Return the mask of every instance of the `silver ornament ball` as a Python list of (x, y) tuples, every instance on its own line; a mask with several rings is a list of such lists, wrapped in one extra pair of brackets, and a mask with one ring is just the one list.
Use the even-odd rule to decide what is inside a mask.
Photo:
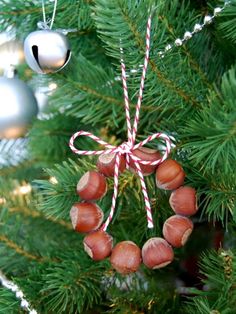
[(28, 85), (19, 79), (15, 78), (0, 77), (0, 100), (1, 98), (0, 107), (0, 138), (17, 138), (23, 135), (27, 130), (28, 125), (32, 122), (33, 118), (37, 115), (38, 111), (38, 107), (36, 99), (33, 92)]
[(0, 45), (0, 72), (4, 73), (4, 70), (10, 67), (11, 66), (15, 66), (20, 64), (24, 62), (24, 58), (23, 45), (19, 42), (15, 40), (11, 40), (13, 41), (8, 41)]
[(40, 30), (30, 33), (26, 38), (24, 42), (24, 48), (25, 58), (27, 63), (32, 70), (38, 73), (44, 74), (49, 73), (56, 72), (64, 68), (69, 61), (71, 56), (71, 52), (69, 47), (69, 43), (65, 35), (57, 31), (47, 29), (45, 30)]

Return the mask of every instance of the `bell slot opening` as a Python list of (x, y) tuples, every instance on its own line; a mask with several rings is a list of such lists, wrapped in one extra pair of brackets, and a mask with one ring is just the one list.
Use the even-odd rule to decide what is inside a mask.
[(68, 62), (71, 56), (71, 50), (67, 50), (67, 52), (64, 64), (63, 66), (65, 66)]
[(39, 64), (38, 51), (38, 46), (37, 45), (33, 45), (32, 48), (32, 52), (35, 59), (37, 63), (41, 70), (40, 62)]

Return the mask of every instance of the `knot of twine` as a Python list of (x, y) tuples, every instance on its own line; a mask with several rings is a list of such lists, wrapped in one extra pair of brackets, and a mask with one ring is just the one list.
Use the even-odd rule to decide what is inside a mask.
[[(148, 19), (146, 33), (146, 43), (145, 56), (137, 104), (133, 127), (131, 127), (128, 92), (127, 85), (125, 64), (123, 59), (121, 57), (121, 64), (122, 78), (124, 97), (128, 141), (116, 146), (111, 145), (100, 138), (89, 132), (83, 131), (79, 131), (74, 134), (69, 141), (69, 145), (71, 149), (75, 154), (84, 155), (97, 155), (114, 153), (116, 155), (115, 159), (114, 174), (114, 186), (111, 209), (108, 217), (102, 227), (102, 230), (106, 230), (113, 217), (115, 209), (118, 192), (119, 176), (119, 168), (121, 156), (125, 154), (126, 168), (129, 169), (130, 160), (132, 160), (136, 168), (136, 171), (139, 177), (140, 181), (145, 204), (148, 226), (148, 228), (154, 228), (151, 207), (143, 174), (140, 165), (157, 165), (163, 162), (169, 155), (171, 148), (171, 142), (169, 137), (163, 133), (156, 133), (147, 137), (146, 139), (136, 144), (135, 143), (143, 94), (144, 87), (144, 83), (146, 75), (149, 58), (150, 44), (151, 14)], [(163, 155), (159, 160), (151, 161), (143, 160), (134, 155), (133, 151), (158, 138), (165, 140), (165, 147)], [(106, 148), (103, 150), (92, 151), (82, 150), (78, 150), (74, 145), (74, 140), (80, 136), (87, 136), (99, 144)], [(123, 49), (121, 48), (121, 54), (123, 54)]]
[(51, 21), (52, 20), (47, 20), (46, 22), (42, 21), (37, 22), (37, 25), (38, 29), (43, 30), (50, 30), (50, 26), (49, 25)]

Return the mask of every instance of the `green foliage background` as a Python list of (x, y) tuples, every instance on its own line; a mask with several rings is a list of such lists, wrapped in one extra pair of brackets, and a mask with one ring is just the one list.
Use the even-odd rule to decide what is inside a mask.
[[(186, 31), (191, 31), (196, 23), (202, 23), (205, 15), (212, 14), (215, 7), (224, 6), (222, 1), (132, 0), (59, 0), (54, 29), (71, 29), (67, 36), (71, 44), (72, 58), (68, 66), (56, 74), (48, 75), (46, 80), (34, 73), (25, 64), (19, 68), (20, 79), (42, 85), (53, 81), (58, 87), (49, 98), (47, 109), (47, 119), (35, 120), (25, 139), (0, 140), (0, 198), (6, 201), (0, 203), (0, 268), (8, 277), (19, 285), (34, 308), (40, 313), (84, 313), (174, 313), (235, 314), (236, 282), (235, 242), (236, 226), (236, 18), (236, 0), (231, 0), (229, 5), (207, 26), (181, 47), (176, 47), (162, 59), (158, 54), (167, 44), (171, 44)], [(83, 236), (73, 231), (70, 223), (69, 212), (72, 204), (79, 199), (75, 192), (77, 181), (87, 170), (94, 169), (96, 162), (95, 157), (82, 157), (72, 154), (68, 146), (69, 137), (75, 132), (82, 129), (91, 132), (112, 144), (118, 144), (126, 140), (126, 130), (122, 88), (120, 79), (120, 39), (123, 47), (125, 63), (129, 72), (128, 85), (131, 102), (131, 115), (134, 111), (141, 73), (133, 71), (143, 62), (145, 46), (145, 31), (147, 19), (151, 6), (153, 10), (151, 51), (138, 132), (138, 141), (155, 132), (164, 132), (173, 137), (175, 146), (170, 157), (179, 161), (186, 172), (186, 184), (197, 189), (199, 212), (194, 218), (195, 230), (186, 246), (175, 251), (175, 261), (164, 269), (152, 271), (142, 266), (138, 273), (123, 278), (112, 270), (108, 261), (94, 263), (83, 250), (82, 243)], [(141, 246), (151, 236), (162, 236), (162, 224), (172, 213), (168, 201), (170, 193), (156, 189), (153, 175), (145, 178), (152, 203), (155, 225), (154, 231), (147, 230), (140, 184), (134, 173), (125, 172), (120, 178), (119, 194), (115, 218), (109, 229), (116, 242), (129, 239)], [(28, 33), (35, 30), (37, 22), (42, 19), (41, 1), (28, 1), (0, 0), (1, 31), (16, 32), (16, 37), (23, 41)], [(25, 313), (12, 292), (0, 287), (0, 313)], [(111, 203), (113, 180), (109, 179), (109, 192), (99, 203), (107, 217)], [(82, 149), (97, 149), (96, 144), (85, 138), (80, 138), (75, 144)], [(12, 192), (21, 185), (29, 183), (32, 187), (32, 192), (22, 196)], [(200, 265), (200, 272), (193, 275), (186, 264), (194, 260)], [(51, 14), (54, 4), (50, 1), (45, 1), (47, 16)], [(214, 244), (219, 231), (221, 235), (220, 251)], [(56, 184), (50, 181), (51, 176), (57, 179)], [(158, 143), (151, 143), (150, 147), (155, 148)]]

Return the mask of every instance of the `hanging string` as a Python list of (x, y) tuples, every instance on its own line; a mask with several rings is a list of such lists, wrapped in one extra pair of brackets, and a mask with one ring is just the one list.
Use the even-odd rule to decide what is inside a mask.
[[(130, 112), (127, 83), (126, 76), (127, 78), (125, 64), (123, 58), (123, 52), (122, 48), (120, 49), (121, 53), (121, 67), (125, 109), (128, 141), (123, 143), (117, 147), (109, 144), (98, 137), (89, 132), (81, 131), (75, 133), (71, 138), (69, 144), (70, 147), (73, 152), (80, 155), (95, 155), (115, 153), (116, 155), (114, 171), (114, 186), (111, 209), (109, 215), (102, 228), (105, 231), (112, 219), (115, 211), (117, 197), (118, 193), (119, 175), (119, 167), (121, 155), (125, 155), (126, 159), (126, 168), (129, 168), (129, 159), (133, 160), (138, 175), (140, 180), (143, 195), (145, 204), (146, 213), (148, 224), (148, 228), (153, 228), (153, 221), (151, 207), (143, 174), (140, 165), (157, 165), (163, 162), (169, 155), (171, 147), (171, 142), (168, 136), (162, 133), (156, 133), (147, 137), (146, 139), (137, 144), (135, 144), (142, 100), (144, 87), (144, 83), (148, 66), (150, 45), (151, 16), (149, 16), (147, 24), (146, 37), (146, 45), (144, 65), (143, 68), (140, 85), (139, 92), (134, 121), (133, 128), (131, 127)], [(151, 162), (152, 161), (142, 160), (134, 155), (133, 151), (141, 147), (151, 141), (158, 138), (165, 140), (165, 150), (162, 157), (158, 160)], [(101, 145), (106, 149), (97, 151), (78, 150), (74, 145), (74, 140), (80, 136), (85, 136), (89, 137)]]
[(44, 0), (42, 0), (42, 5), (43, 21), (44, 27), (47, 28), (52, 29), (52, 28), (55, 18), (57, 6), (57, 0), (54, 0), (54, 5), (52, 17), (50, 21), (50, 25), (48, 28), (48, 25), (49, 21), (47, 21), (46, 16), (45, 5)]
[(134, 121), (132, 137), (132, 144), (134, 144), (136, 139), (138, 125), (141, 106), (143, 96), (144, 84), (147, 71), (148, 62), (149, 62), (150, 42), (151, 22), (151, 16), (150, 16), (147, 23), (146, 38), (146, 48), (144, 62), (141, 79), (139, 92), (138, 101), (136, 107), (136, 111)]
[[(126, 76), (126, 69), (125, 64), (123, 58), (123, 48), (120, 49), (121, 53), (121, 63), (122, 77), (123, 89), (125, 106), (126, 120), (127, 128), (128, 142), (124, 144), (127, 145), (128, 150), (131, 151), (133, 150), (137, 132), (137, 128), (139, 120), (139, 115), (141, 107), (142, 98), (144, 87), (144, 83), (148, 65), (150, 46), (150, 38), (151, 20), (151, 16), (149, 16), (147, 25), (146, 36), (146, 45), (145, 58), (144, 63), (139, 92), (138, 101), (136, 106), (136, 110), (133, 128), (131, 128), (130, 114), (129, 101)], [(140, 166), (138, 162), (134, 160), (134, 162), (140, 181), (144, 198), (146, 212), (148, 224), (148, 228), (153, 228), (153, 223), (152, 212), (150, 203), (145, 182), (143, 174)], [(114, 188), (112, 200), (112, 205), (110, 213), (105, 223), (102, 228), (106, 230), (113, 217), (115, 209), (116, 202), (118, 191), (119, 163), (120, 165), (121, 152), (119, 152), (116, 157), (115, 165), (114, 170)], [(132, 158), (128, 152), (126, 155), (126, 168), (130, 168), (129, 167), (130, 156)]]
[(44, 0), (42, 0), (42, 9), (43, 17), (43, 21), (45, 25), (47, 24), (46, 17), (45, 7)]

